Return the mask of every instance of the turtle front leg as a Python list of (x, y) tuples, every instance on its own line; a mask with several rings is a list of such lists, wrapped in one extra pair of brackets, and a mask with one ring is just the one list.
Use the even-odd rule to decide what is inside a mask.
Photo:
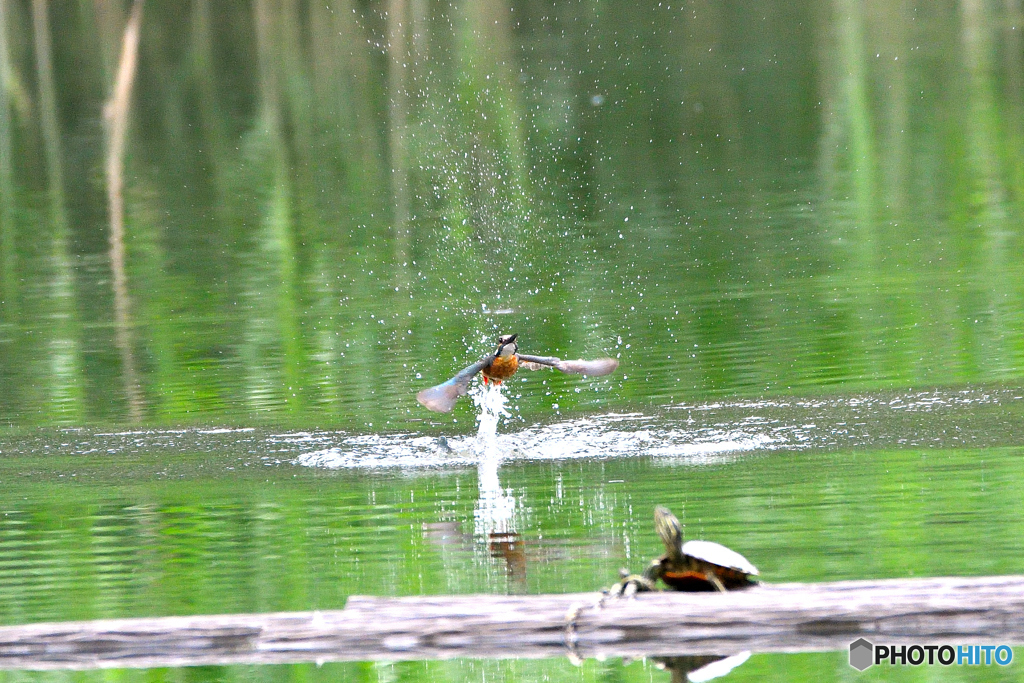
[(614, 598), (631, 597), (637, 593), (651, 591), (655, 590), (655, 583), (650, 580), (646, 575), (639, 575), (631, 574), (626, 568), (620, 569), (620, 581), (609, 589), (609, 595)]

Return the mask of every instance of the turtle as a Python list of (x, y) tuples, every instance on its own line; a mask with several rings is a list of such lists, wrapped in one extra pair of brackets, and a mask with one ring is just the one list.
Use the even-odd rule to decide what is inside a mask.
[(678, 520), (666, 507), (657, 506), (654, 513), (655, 527), (666, 549), (665, 554), (653, 560), (641, 575), (632, 575), (622, 569), (622, 579), (611, 591), (616, 596), (632, 594), (636, 592), (656, 590), (659, 578), (669, 589), (689, 592), (737, 590), (757, 584), (759, 572), (756, 567), (740, 554), (718, 543), (700, 540), (682, 541), (682, 526)]

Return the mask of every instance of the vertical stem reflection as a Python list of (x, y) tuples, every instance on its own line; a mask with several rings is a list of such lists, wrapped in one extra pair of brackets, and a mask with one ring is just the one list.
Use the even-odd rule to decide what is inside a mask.
[(0, 0), (0, 268), (2, 276), (4, 308), (9, 310), (14, 296), (15, 275), (14, 218), (14, 188), (11, 121), (8, 94), (8, 80), (11, 68), (6, 37), (6, 0)]
[[(285, 42), (281, 4), (272, 0), (257, 0), (253, 7), (260, 72), (260, 122), (263, 128), (257, 135), (257, 144), (266, 152), (268, 192), (261, 216), (262, 226), (257, 239), (261, 256), (266, 259), (264, 268), (253, 268), (256, 290), (269, 293), (256, 299), (247, 337), (246, 352), (252, 360), (246, 363), (249, 374), (248, 400), (253, 408), (262, 409), (282, 400), (290, 410), (300, 410), (303, 393), (302, 368), (303, 351), (297, 300), (298, 293), (297, 239), (294, 221), (295, 190), (291, 171), (293, 159), (284, 128), (290, 123), (286, 109), (288, 93), (286, 82), (295, 75), (288, 71), (288, 63), (277, 59)], [(280, 347), (277, 354), (270, 351), (276, 346)]]
[(115, 340), (121, 356), (123, 377), (131, 422), (139, 422), (142, 417), (142, 400), (132, 346), (130, 323), (130, 302), (125, 271), (124, 234), (123, 161), (131, 93), (136, 71), (139, 37), (143, 0), (135, 0), (124, 34), (122, 51), (112, 95), (104, 107), (104, 115), (107, 126), (107, 151), (106, 168), (108, 195), (108, 207), (111, 227), (109, 242), (115, 306)]
[(32, 11), (37, 77), (39, 86), (40, 108), (47, 166), (48, 182), (52, 218), (60, 233), (66, 229), (66, 224), (62, 155), (53, 75), (52, 52), (49, 31), (48, 6), (47, 0), (32, 0)]
[(410, 204), (409, 173), (405, 140), (409, 106), (408, 84), (409, 65), (407, 6), (406, 0), (388, 0), (387, 17), (388, 45), (388, 122), (391, 174), (391, 183), (394, 205), (395, 260), (399, 265), (408, 261)]
[(47, 0), (32, 0), (32, 14), (37, 76), (46, 160), (51, 219), (53, 231), (50, 268), (53, 275), (48, 288), (53, 307), (50, 312), (51, 316), (52, 334), (48, 343), (49, 384), (47, 393), (49, 406), (58, 420), (69, 422), (80, 422), (82, 399), (80, 376), (81, 370), (75, 318), (75, 298), (72, 262), (69, 246), (69, 232), (64, 187), (63, 156), (53, 74), (52, 52)]

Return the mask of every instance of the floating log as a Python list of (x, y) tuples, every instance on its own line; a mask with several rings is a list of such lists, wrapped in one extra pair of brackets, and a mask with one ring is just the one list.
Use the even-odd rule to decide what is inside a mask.
[(605, 599), (599, 593), (507, 596), (489, 595), (383, 598), (352, 596), (344, 610), (304, 612), (126, 619), (20, 625), (0, 628), (0, 669), (69, 669), (451, 658), (456, 657), (594, 657), (730, 654), (746, 650), (758, 652), (840, 651), (862, 635), (878, 643), (960, 644), (965, 643), (1024, 644), (1024, 576), (1004, 576), (765, 585), (730, 593), (647, 593), (624, 599)]

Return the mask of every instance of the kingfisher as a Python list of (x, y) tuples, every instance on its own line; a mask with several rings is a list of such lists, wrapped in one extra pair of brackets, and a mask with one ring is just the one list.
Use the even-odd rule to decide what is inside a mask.
[(417, 395), (417, 400), (428, 409), (438, 412), (449, 412), (459, 397), (467, 393), (470, 380), (478, 373), (482, 374), (486, 385), (489, 381), (499, 385), (514, 375), (519, 368), (534, 370), (553, 368), (568, 374), (579, 374), (589, 376), (603, 376), (614, 372), (620, 363), (617, 359), (605, 358), (594, 360), (563, 360), (556, 357), (535, 356), (518, 353), (517, 334), (499, 335), (497, 349), (465, 368), (445, 382), (421, 391)]

